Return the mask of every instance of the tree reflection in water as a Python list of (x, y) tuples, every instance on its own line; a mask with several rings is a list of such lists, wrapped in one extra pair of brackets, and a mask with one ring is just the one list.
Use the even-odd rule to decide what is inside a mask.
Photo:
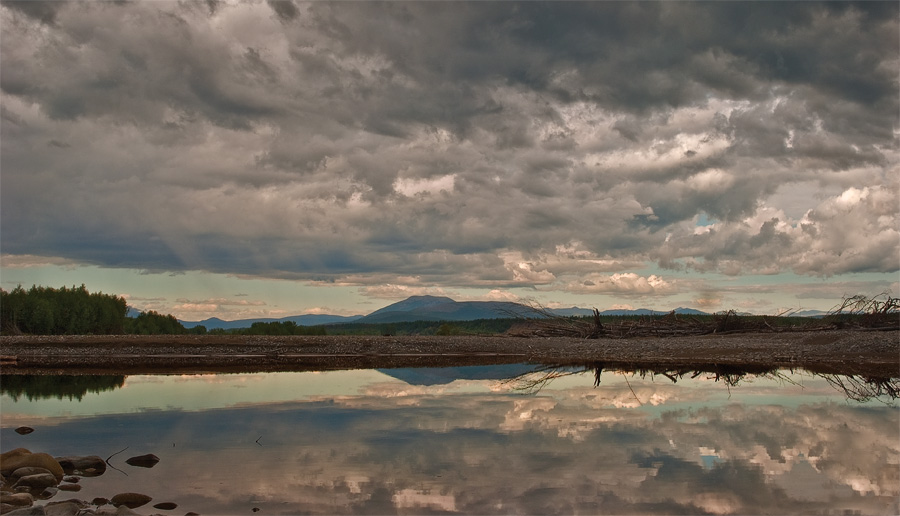
[(55, 398), (81, 401), (87, 393), (97, 393), (114, 390), (123, 386), (126, 378), (124, 375), (1, 375), (0, 380), (0, 394), (7, 394), (13, 401), (17, 401), (23, 396), (30, 401)]
[[(721, 365), (706, 365), (678, 368), (663, 368), (631, 367), (619, 365), (594, 362), (581, 365), (543, 365), (532, 371), (507, 379), (503, 383), (511, 386), (515, 390), (530, 394), (536, 394), (558, 378), (589, 373), (593, 374), (595, 387), (600, 386), (603, 371), (622, 374), (629, 388), (628, 375), (653, 379), (661, 375), (674, 383), (686, 377), (694, 379), (706, 374), (708, 379), (723, 383), (729, 391), (744, 381), (758, 378), (774, 380), (793, 385), (798, 384), (780, 369), (763, 367), (748, 367)], [(896, 377), (891, 378), (827, 373), (807, 372), (811, 375), (822, 378), (852, 401), (861, 402), (876, 400), (891, 404), (900, 397), (900, 378)], [(635, 399), (641, 404), (640, 400), (635, 394)]]

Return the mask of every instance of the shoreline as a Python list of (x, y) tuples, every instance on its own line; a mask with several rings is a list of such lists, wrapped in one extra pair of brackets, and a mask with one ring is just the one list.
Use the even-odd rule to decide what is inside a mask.
[(606, 367), (625, 367), (635, 369), (684, 369), (693, 367), (766, 368), (778, 369), (799, 368), (817, 372), (890, 378), (900, 376), (900, 331), (825, 330), (809, 332), (747, 333), (697, 336), (581, 339), (558, 337), (466, 336), (197, 336), (190, 335), (0, 336), (1, 374), (179, 374), (208, 372), (291, 371), (407, 367), (449, 367), (517, 363), (534, 363), (564, 365), (600, 364)]

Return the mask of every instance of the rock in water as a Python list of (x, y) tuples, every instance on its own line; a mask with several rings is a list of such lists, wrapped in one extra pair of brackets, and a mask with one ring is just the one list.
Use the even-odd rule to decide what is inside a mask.
[(5, 453), (0, 454), (0, 473), (7, 475), (22, 467), (37, 467), (46, 469), (55, 476), (60, 481), (65, 473), (59, 463), (51, 455), (44, 453), (32, 453), (28, 450), (23, 448), (18, 448)]
[(66, 474), (77, 474), (81, 476), (90, 477), (102, 475), (107, 470), (106, 462), (99, 456), (94, 455), (90, 456), (73, 456), (57, 457), (56, 459)]
[(84, 503), (76, 500), (67, 500), (69, 501), (56, 502), (52, 502), (45, 505), (45, 516), (77, 516), (86, 506)]
[(57, 487), (52, 486), (46, 488), (35, 496), (36, 499), (44, 500), (48, 500), (52, 498), (58, 494), (59, 490)]
[(126, 460), (126, 463), (132, 466), (148, 468), (151, 468), (157, 464), (160, 460), (158, 457), (152, 454), (143, 455), (132, 457)]
[[(46, 516), (46, 514), (44, 506), (37, 505), (31, 507), (25, 508), (15, 509), (11, 512), (3, 513), (11, 516)], [(4, 504), (2, 504), (3, 507), (14, 507)]]
[(33, 505), (34, 499), (30, 493), (17, 493), (13, 494), (4, 492), (0, 494), (0, 503), (8, 504), (16, 506), (29, 506)]
[(14, 486), (14, 488), (18, 487), (25, 486), (32, 490), (44, 489), (48, 487), (56, 486), (59, 481), (52, 473), (39, 473), (20, 477)]
[(48, 474), (52, 474), (50, 471), (44, 468), (37, 467), (33, 467), (29, 466), (16, 469), (10, 476), (11, 478), (16, 479), (26, 476), (31, 475), (44, 473)]
[(32, 427), (22, 426), (15, 429), (15, 432), (21, 435), (26, 435), (31, 433), (35, 431)]
[(126, 492), (118, 494), (112, 497), (111, 503), (117, 507), (123, 505), (131, 509), (139, 507), (149, 503), (152, 499), (151, 497), (143, 494)]
[(162, 502), (157, 504), (153, 505), (154, 508), (162, 510), (172, 510), (176, 508), (177, 508), (177, 504), (172, 502)]

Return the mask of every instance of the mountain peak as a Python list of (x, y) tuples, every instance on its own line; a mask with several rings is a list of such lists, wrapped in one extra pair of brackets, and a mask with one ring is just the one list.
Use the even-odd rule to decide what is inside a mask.
[(423, 295), (417, 295), (409, 297), (405, 300), (399, 303), (412, 302), (432, 303), (437, 302), (457, 302), (451, 298), (443, 296)]
[(419, 296), (411, 296), (404, 300), (394, 303), (371, 313), (369, 316), (377, 314), (392, 312), (408, 312), (423, 308), (439, 305), (456, 303), (457, 302), (448, 297), (425, 295)]

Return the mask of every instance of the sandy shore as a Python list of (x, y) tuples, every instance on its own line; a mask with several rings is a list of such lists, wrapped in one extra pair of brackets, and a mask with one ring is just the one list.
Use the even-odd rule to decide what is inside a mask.
[(900, 377), (900, 331), (844, 331), (736, 334), (682, 337), (611, 339), (529, 338), (501, 336), (384, 337), (364, 336), (307, 336), (285, 337), (253, 336), (52, 336), (0, 337), (3, 374), (110, 373), (120, 374), (237, 371), (310, 370), (361, 368), (428, 367), (527, 362), (551, 364), (601, 364), (605, 367), (664, 369), (721, 367), (766, 368), (802, 368), (817, 372), (851, 374), (884, 377)]

